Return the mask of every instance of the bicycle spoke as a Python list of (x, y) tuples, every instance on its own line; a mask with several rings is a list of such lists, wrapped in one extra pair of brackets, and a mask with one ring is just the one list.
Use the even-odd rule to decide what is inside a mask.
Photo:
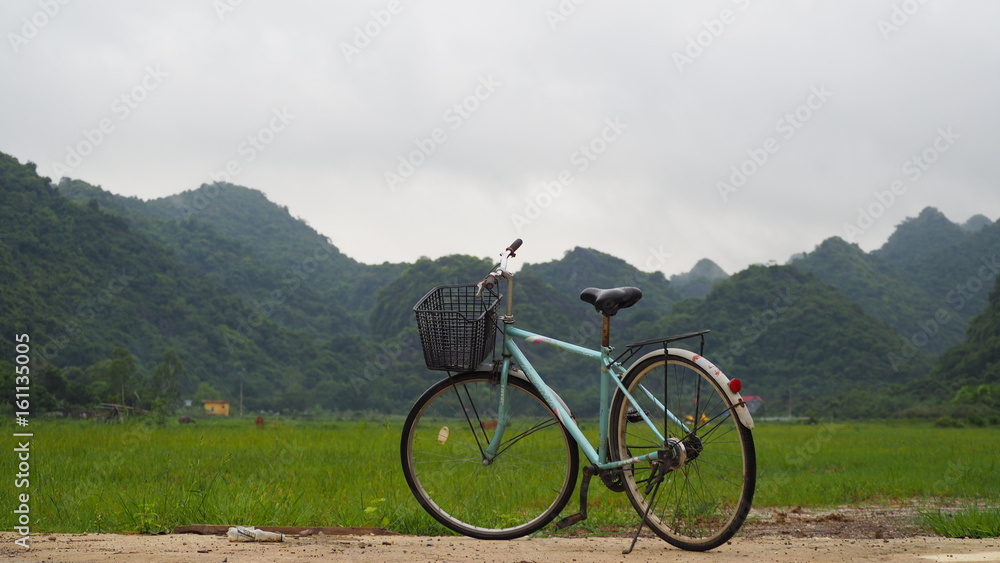
[[(485, 458), (484, 448), (479, 440), (478, 435), (472, 422), (468, 415), (468, 409), (462, 399), (461, 392), (456, 384), (453, 388), (460, 404), (464, 415), (471, 432), (476, 441), (476, 442), (481, 458)], [(463, 386), (461, 390), (465, 392), (467, 399), (475, 414), (477, 422), (480, 421), (479, 415), (475, 408), (475, 405), (470, 395), (468, 386)], [(485, 429), (484, 432), (484, 438), (485, 436)]]
[(546, 421), (542, 421), (525, 431), (513, 437), (509, 440), (504, 442), (500, 449), (497, 453), (497, 457), (519, 441), (535, 433), (558, 424), (558, 422), (554, 420), (550, 420)]
[[(612, 430), (613, 446), (619, 459), (638, 457), (663, 449), (670, 455), (656, 461), (639, 462), (624, 468), (625, 490), (637, 511), (646, 515), (643, 520), (661, 538), (683, 549), (706, 550), (724, 543), (737, 531), (748, 513), (755, 480), (754, 455), (751, 435), (739, 422), (724, 392), (705, 371), (692, 361), (677, 358), (664, 362), (665, 355), (647, 357), (640, 365), (631, 367), (623, 382), (637, 402), (632, 405), (620, 395), (613, 406)], [(657, 418), (657, 431), (669, 441), (662, 445), (646, 422), (627, 415), (628, 410), (659, 409), (663, 416)], [(673, 465), (672, 469), (664, 470), (662, 464)]]
[(507, 422), (498, 452), (488, 465), (483, 463), (483, 452), (495, 434), (492, 426), (499, 423), (493, 411), (499, 404), (499, 385), (491, 384), (490, 373), (461, 374), (432, 387), (417, 402), (406, 421), (401, 444), (401, 456), (405, 477), (416, 498), (429, 514), (446, 526), (463, 534), (484, 539), (509, 539), (531, 533), (554, 519), (572, 495), (578, 472), (578, 452), (574, 442), (532, 386), (520, 380), (511, 382), (507, 388), (511, 417)]

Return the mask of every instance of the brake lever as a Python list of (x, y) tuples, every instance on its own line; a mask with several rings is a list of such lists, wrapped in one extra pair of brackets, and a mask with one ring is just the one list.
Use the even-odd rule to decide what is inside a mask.
[(476, 297), (481, 297), (484, 289), (491, 289), (495, 286), (496, 280), (493, 272), (485, 278), (477, 284), (477, 288)]

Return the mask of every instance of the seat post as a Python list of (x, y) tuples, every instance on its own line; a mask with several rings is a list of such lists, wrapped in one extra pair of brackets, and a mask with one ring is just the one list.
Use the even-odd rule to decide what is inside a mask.
[(610, 316), (602, 315), (603, 319), (602, 334), (602, 347), (610, 347)]

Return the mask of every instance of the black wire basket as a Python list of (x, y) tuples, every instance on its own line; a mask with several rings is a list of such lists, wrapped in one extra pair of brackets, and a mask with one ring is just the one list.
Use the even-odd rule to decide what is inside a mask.
[(501, 296), (493, 290), (484, 289), (481, 296), (476, 296), (477, 284), (437, 286), (421, 298), (414, 307), (421, 343), (428, 369), (460, 372), (473, 370), (492, 354), (495, 344), (497, 311)]

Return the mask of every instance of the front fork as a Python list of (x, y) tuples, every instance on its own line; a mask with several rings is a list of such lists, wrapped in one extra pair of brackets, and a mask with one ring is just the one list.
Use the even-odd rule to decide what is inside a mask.
[(497, 425), (487, 447), (482, 453), (483, 457), (482, 462), (483, 466), (490, 465), (499, 453), (501, 442), (510, 418), (510, 406), (508, 398), (508, 388), (509, 372), (511, 361), (510, 355), (505, 352), (499, 375), (499, 382), (500, 394), (497, 417)]

